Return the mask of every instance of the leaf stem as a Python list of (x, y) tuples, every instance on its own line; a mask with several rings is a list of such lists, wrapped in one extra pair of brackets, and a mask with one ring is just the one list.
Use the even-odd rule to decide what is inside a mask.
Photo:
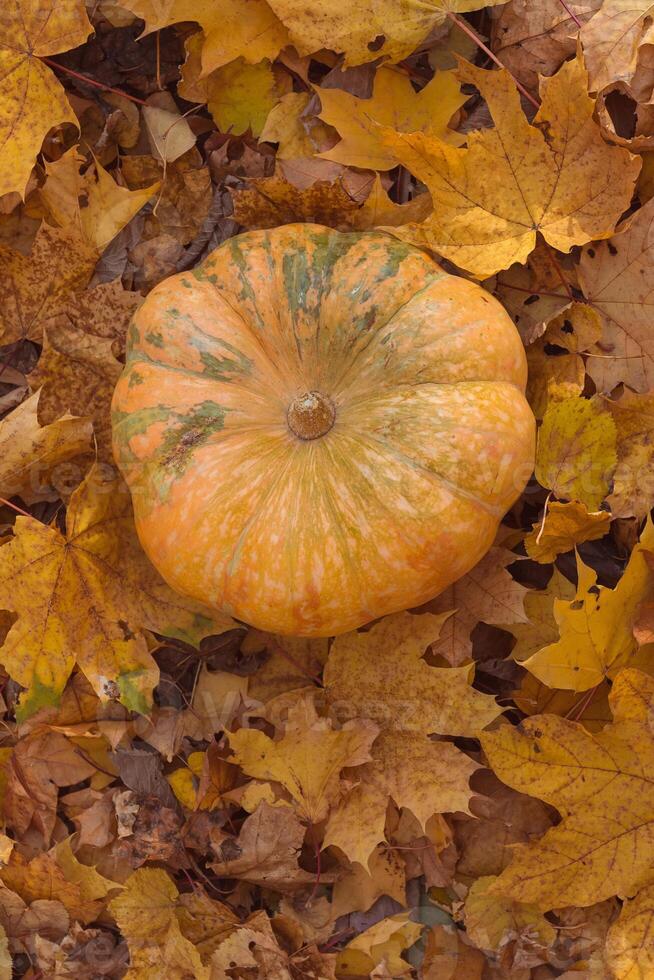
[[(467, 34), (488, 57), (500, 68), (509, 71), (503, 63), (481, 39), (467, 22), (451, 11), (448, 11), (448, 16), (463, 32)], [(540, 104), (519, 81), (509, 72), (516, 86), (521, 93), (538, 111)]]
[(46, 63), (52, 68), (58, 69), (90, 85), (118, 95), (141, 106), (148, 106), (147, 102), (120, 90), (82, 74), (47, 57), (41, 57), (41, 60)]

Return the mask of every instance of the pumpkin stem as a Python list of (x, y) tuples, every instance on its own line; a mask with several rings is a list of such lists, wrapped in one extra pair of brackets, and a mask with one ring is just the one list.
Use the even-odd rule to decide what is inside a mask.
[(289, 428), (299, 439), (307, 441), (319, 438), (326, 434), (332, 428), (335, 418), (335, 409), (331, 399), (317, 391), (310, 391), (296, 397), (290, 404), (287, 414), (287, 420)]

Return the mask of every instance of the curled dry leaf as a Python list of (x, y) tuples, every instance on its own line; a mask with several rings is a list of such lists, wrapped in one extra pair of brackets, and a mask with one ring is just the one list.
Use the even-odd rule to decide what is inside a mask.
[(434, 137), (418, 133), (407, 135), (384, 129), (384, 140), (400, 161), (427, 185), (434, 203), (434, 213), (421, 225), (412, 225), (394, 233), (411, 242), (428, 247), (482, 279), (525, 259), (535, 247), (537, 231), (551, 245), (563, 252), (594, 239), (609, 237), (630, 201), (641, 163), (623, 148), (607, 146), (593, 117), (594, 103), (587, 93), (585, 71), (579, 58), (564, 64), (553, 78), (541, 80), (542, 105), (531, 125), (523, 114), (513, 79), (505, 70), (486, 71), (461, 61), (458, 78), (477, 87), (489, 106), (496, 128), (470, 133), (466, 149), (455, 148)]
[(562, 503), (553, 501), (549, 505), (542, 521), (533, 525), (532, 530), (525, 539), (525, 547), (529, 557), (541, 563), (553, 562), (558, 555), (570, 551), (583, 542), (600, 539), (608, 533), (612, 515), (606, 511), (589, 512), (584, 504), (576, 502)]

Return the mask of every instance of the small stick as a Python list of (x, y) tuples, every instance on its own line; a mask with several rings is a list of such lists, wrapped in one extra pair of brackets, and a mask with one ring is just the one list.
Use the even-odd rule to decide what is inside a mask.
[[(506, 67), (494, 53), (484, 43), (472, 28), (463, 18), (459, 18), (455, 13), (449, 11), (448, 16), (461, 30), (469, 36), (490, 59), (499, 67), (508, 71)], [(540, 104), (528, 91), (520, 82), (511, 75), (516, 86), (521, 93), (536, 109), (540, 109)]]
[(147, 102), (120, 90), (106, 84), (99, 82), (94, 79), (82, 74), (47, 57), (41, 57), (41, 61), (47, 63), (50, 67), (58, 69), (90, 85), (118, 95), (141, 106), (148, 106)]

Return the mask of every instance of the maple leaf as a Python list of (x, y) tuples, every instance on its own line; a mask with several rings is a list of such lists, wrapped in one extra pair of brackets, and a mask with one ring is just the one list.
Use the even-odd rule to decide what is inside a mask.
[(599, 10), (583, 27), (579, 35), (583, 45), (584, 55), (589, 74), (589, 82), (592, 91), (598, 91), (608, 85), (618, 81), (632, 81), (638, 65), (639, 50), (644, 45), (651, 45), (654, 41), (654, 31), (652, 27), (653, 4), (647, 0), (605, 0)]
[(399, 70), (381, 66), (374, 77), (372, 96), (368, 99), (361, 99), (337, 88), (316, 88), (322, 105), (320, 117), (335, 128), (342, 139), (334, 148), (319, 154), (323, 158), (350, 166), (388, 171), (397, 165), (397, 159), (379, 134), (379, 127), (384, 126), (403, 133), (423, 132), (457, 145), (463, 141), (464, 137), (448, 129), (448, 124), (466, 100), (466, 95), (462, 94), (454, 72), (437, 72), (429, 83), (417, 94), (411, 84), (409, 77)]
[(538, 434), (535, 474), (540, 484), (549, 489), (559, 498), (581, 501), (591, 510), (598, 510), (609, 491), (611, 477), (616, 465), (616, 425), (603, 400), (596, 396), (591, 399), (570, 398), (554, 403), (548, 408)]
[(281, 224), (303, 221), (316, 222), (347, 231), (350, 216), (359, 211), (359, 204), (349, 195), (340, 179), (333, 181), (317, 181), (301, 191), (279, 174), (269, 177), (251, 179), (245, 188), (233, 192), (235, 221), (249, 229), (273, 228)]
[(615, 235), (606, 242), (600, 242), (583, 249), (578, 268), (580, 286), (588, 300), (600, 312), (603, 322), (602, 340), (591, 352), (586, 366), (599, 391), (610, 392), (621, 380), (639, 392), (654, 387), (654, 346), (651, 329), (653, 296), (651, 285), (651, 274), (654, 243), (652, 224), (654, 217), (654, 198), (618, 227)]
[(298, 867), (298, 859), (305, 836), (305, 830), (292, 810), (286, 806), (274, 807), (263, 801), (244, 822), (237, 839), (226, 839), (217, 850), (218, 859), (210, 863), (213, 869), (220, 877), (241, 879), (281, 892), (305, 886), (313, 882), (316, 877)]
[(163, 175), (160, 162), (149, 156), (128, 156), (121, 161), (121, 171), (129, 189), (142, 189), (161, 179), (162, 185), (157, 197), (156, 209), (144, 216), (144, 239), (150, 239), (166, 233), (182, 245), (189, 243), (199, 232), (210, 208), (213, 188), (208, 168), (201, 166), (199, 155), (194, 152), (185, 155), (171, 164), (167, 164)]
[(608, 402), (617, 430), (617, 464), (613, 478), (613, 488), (608, 500), (614, 517), (645, 517), (654, 504), (654, 484), (651, 435), (654, 428), (654, 393), (640, 395), (625, 391), (619, 400)]
[(169, 0), (165, 4), (154, 0), (126, 0), (122, 5), (133, 12), (145, 21), (145, 33), (158, 31), (172, 24), (194, 20), (202, 27), (205, 36), (203, 40), (201, 69), (203, 76), (241, 56), (253, 64), (266, 58), (272, 60), (276, 58), (280, 50), (288, 44), (288, 33), (271, 8), (264, 0), (224, 0), (218, 5), (212, 0), (195, 0), (190, 10), (188, 0)]
[(607, 964), (614, 976), (626, 980), (638, 980), (654, 973), (654, 950), (650, 938), (654, 915), (654, 885), (640, 890), (636, 896), (625, 901), (618, 918), (610, 927), (607, 933), (605, 955)]
[(41, 500), (53, 500), (57, 495), (52, 486), (53, 471), (62, 463), (90, 450), (92, 446), (92, 427), (89, 420), (59, 413), (56, 420), (41, 428), (37, 416), (37, 407), (42, 393), (37, 392), (23, 402), (0, 422), (0, 493), (6, 497), (20, 495), (27, 504)]
[(612, 515), (603, 511), (589, 513), (584, 504), (574, 502), (564, 503), (554, 501), (549, 504), (544, 521), (534, 524), (532, 530), (525, 538), (525, 548), (529, 557), (541, 563), (553, 562), (558, 555), (572, 550), (577, 544), (602, 538), (608, 533)]
[(243, 56), (216, 69), (205, 77), (203, 73), (200, 58), (202, 35), (194, 35), (186, 41), (187, 59), (182, 70), (182, 79), (177, 87), (181, 97), (193, 102), (205, 102), (218, 128), (222, 132), (240, 135), (250, 130), (253, 136), (259, 136), (271, 111), (284, 91), (280, 89), (268, 58), (251, 65)]
[(284, 95), (270, 111), (260, 135), (260, 142), (278, 142), (276, 160), (292, 159), (312, 156), (317, 148), (317, 142), (312, 137), (313, 132), (324, 138), (326, 127), (314, 115), (304, 115), (311, 103), (311, 96), (309, 92), (291, 92)]
[(97, 260), (97, 252), (72, 229), (55, 229), (42, 222), (28, 257), (19, 252), (0, 243), (0, 286), (4, 299), (0, 312), (0, 339), (4, 345), (25, 338), (41, 342), (44, 325), (65, 312), (68, 304), (88, 283)]
[(480, 278), (494, 274), (516, 262), (524, 262), (535, 246), (538, 231), (550, 245), (564, 252), (595, 239), (608, 237), (630, 202), (641, 163), (621, 147), (607, 146), (593, 118), (594, 101), (587, 96), (585, 72), (579, 58), (563, 65), (556, 75), (541, 81), (542, 104), (531, 126), (521, 111), (519, 93), (507, 71), (486, 71), (462, 61), (458, 71), (460, 80), (474, 84), (487, 101), (496, 128), (469, 133), (467, 149), (459, 149), (426, 134), (401, 134), (385, 128), (382, 136), (396, 157), (429, 188), (434, 204), (433, 214), (421, 225), (412, 225), (394, 233), (407, 240), (432, 249)]
[(336, 637), (323, 675), (328, 698), (335, 710), (347, 716), (369, 717), (385, 729), (400, 731), (474, 736), (498, 716), (500, 710), (493, 699), (474, 690), (470, 685), (472, 667), (444, 668), (430, 667), (422, 658), (427, 647), (436, 641), (449, 613), (413, 615), (406, 612), (386, 617), (364, 633), (353, 632)]
[(14, 191), (23, 195), (36, 157), (47, 133), (55, 125), (67, 122), (77, 126), (77, 120), (61, 86), (53, 73), (40, 59), (81, 45), (92, 31), (83, 0), (8, 0), (0, 14), (0, 144), (0, 196)]
[(376, 740), (371, 751), (373, 761), (362, 768), (356, 776), (361, 782), (331, 811), (322, 846), (337, 845), (350, 859), (367, 867), (369, 857), (377, 844), (384, 840), (384, 827), (389, 797), (398, 807), (406, 807), (414, 814), (423, 828), (434, 814), (454, 811), (467, 812), (471, 793), (468, 779), (477, 768), (476, 764), (451, 744), (431, 741), (420, 733), (384, 732)]
[(369, 750), (379, 730), (371, 721), (355, 720), (348, 722), (339, 730), (334, 730), (329, 719), (318, 717), (311, 699), (307, 697), (289, 709), (285, 733), (281, 739), (275, 742), (261, 731), (254, 729), (241, 729), (228, 735), (233, 760), (250, 776), (279, 783), (293, 799), (299, 817), (313, 824), (322, 821), (342, 794), (340, 775), (342, 768), (358, 766), (370, 760)]
[(145, 711), (158, 673), (140, 629), (148, 626), (195, 643), (204, 635), (229, 627), (231, 621), (215, 619), (200, 605), (177, 596), (162, 581), (141, 550), (135, 535), (129, 495), (123, 485), (94, 468), (71, 498), (67, 516), (67, 535), (30, 517), (17, 517), (14, 539), (0, 551), (0, 605), (19, 614), (0, 653), (12, 676), (28, 689), (21, 699), (20, 712), (24, 716), (58, 699), (76, 660), (100, 698), (119, 696), (128, 707)]
[(650, 774), (654, 759), (654, 740), (651, 728), (651, 713), (654, 702), (654, 678), (631, 667), (617, 674), (610, 697), (614, 723), (593, 735), (581, 725), (553, 715), (534, 716), (523, 722), (520, 730), (507, 725), (494, 732), (482, 734), (482, 744), (494, 772), (509, 786), (550, 803), (561, 815), (563, 820), (537, 841), (516, 847), (512, 862), (492, 887), (493, 892), (545, 910), (566, 905), (587, 906), (613, 895), (630, 895), (652, 880), (652, 855), (654, 851), (654, 803)]
[(639, 608), (650, 591), (654, 580), (645, 554), (654, 547), (654, 524), (648, 521), (639, 542), (632, 552), (626, 568), (614, 590), (596, 585), (597, 574), (577, 557), (578, 585), (573, 601), (555, 600), (553, 610), (559, 630), (559, 638), (552, 643), (543, 647), (522, 662), (523, 666), (550, 687), (581, 691), (592, 688), (627, 664), (638, 645), (633, 632)]
[(529, 370), (527, 388), (527, 398), (537, 418), (542, 418), (551, 403), (582, 394), (585, 382), (585, 365), (580, 353), (588, 351), (601, 337), (601, 323), (599, 315), (592, 307), (579, 303), (573, 303), (548, 323), (543, 335), (527, 347), (527, 360)]
[(209, 980), (209, 971), (203, 964), (195, 944), (183, 935), (177, 915), (179, 893), (172, 880), (162, 869), (144, 868), (136, 871), (126, 880), (124, 891), (109, 904), (109, 908), (129, 946), (131, 963), (130, 972), (126, 975), (132, 980), (143, 980), (150, 976), (164, 976), (169, 980), (187, 980), (189, 973), (197, 980)]
[(466, 576), (454, 583), (428, 604), (429, 611), (446, 615), (449, 609), (454, 611), (446, 620), (437, 639), (432, 644), (433, 652), (442, 656), (454, 667), (472, 659), (471, 632), (480, 621), (492, 625), (525, 622), (524, 600), (527, 590), (512, 578), (505, 566), (516, 561), (516, 554), (495, 546)]
[(74, 146), (56, 162), (46, 164), (47, 181), (39, 192), (54, 221), (62, 227), (73, 226), (99, 254), (160, 188), (160, 181), (155, 181), (152, 185), (134, 190), (119, 185), (97, 160), (82, 176), (79, 169), (86, 161)]

